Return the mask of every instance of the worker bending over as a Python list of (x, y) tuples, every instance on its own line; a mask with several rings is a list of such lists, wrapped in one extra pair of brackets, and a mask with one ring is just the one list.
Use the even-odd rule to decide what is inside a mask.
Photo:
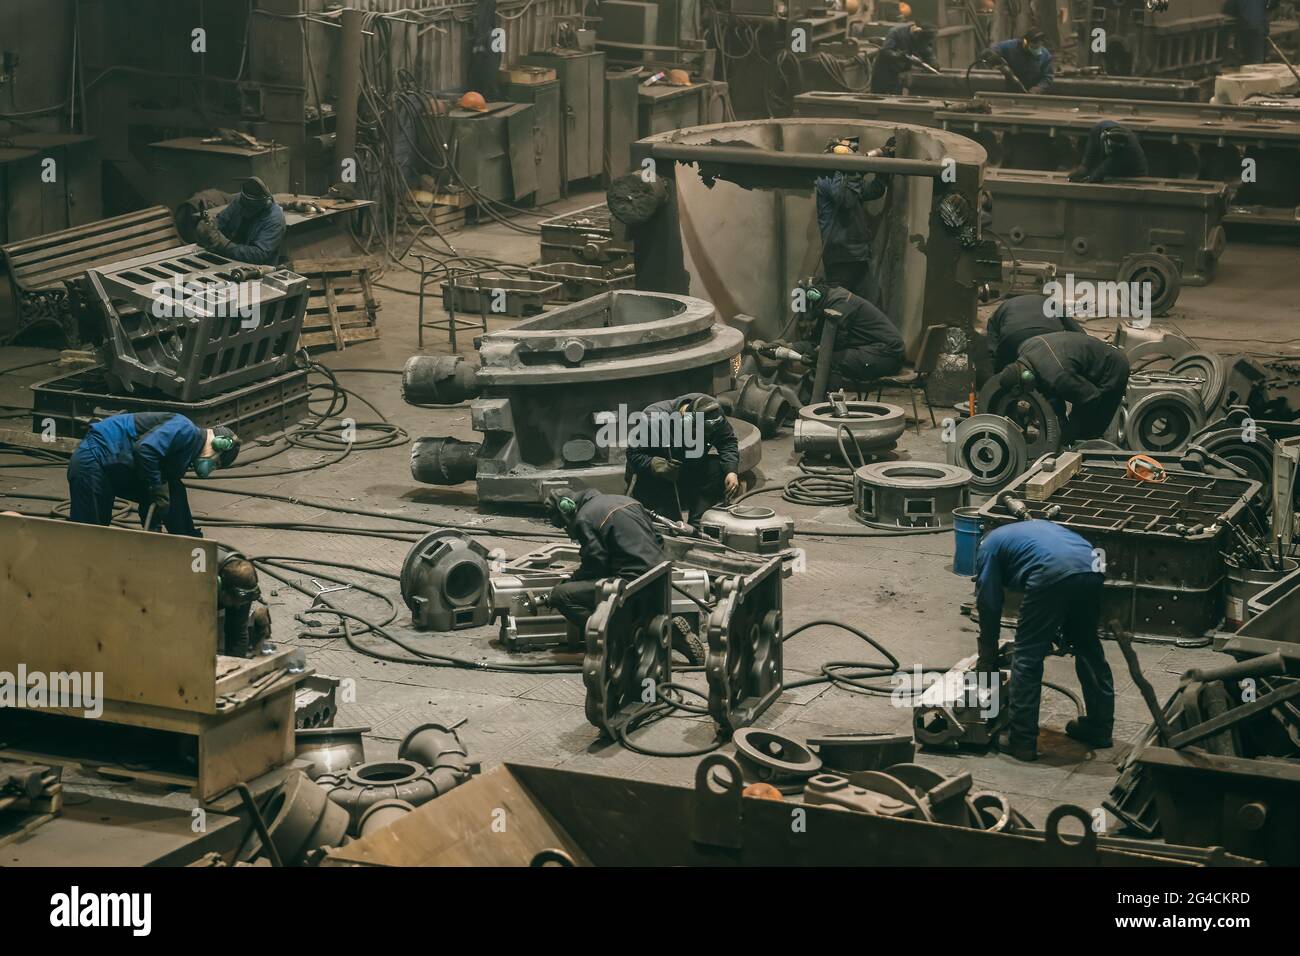
[(286, 227), (283, 209), (277, 204), (263, 181), (258, 177), (252, 177), (244, 182), (238, 196), (227, 205), (214, 222), (207, 219), (200, 220), (196, 227), (196, 239), (204, 248), (231, 259), (259, 265), (272, 265), (277, 262)]
[[(1042, 294), (1025, 294), (1011, 297), (1002, 302), (988, 319), (986, 337), (993, 373), (997, 374), (1015, 360), (1022, 345), (1034, 337), (1057, 332), (1085, 333), (1084, 329), (1063, 310), (1052, 310), (1049, 297)], [(1053, 311), (1061, 311), (1061, 316), (1053, 315)]]
[[(1020, 347), (1015, 360), (1000, 372), (1001, 386), (1011, 392), (1038, 390), (1053, 403), (1062, 419), (1063, 443), (1067, 446), (1078, 441), (1099, 438), (1106, 432), (1123, 400), (1130, 372), (1129, 362), (1124, 352), (1088, 335), (1062, 330), (1030, 338)], [(1067, 416), (1065, 405), (1070, 404)]]
[[(827, 391), (836, 391), (852, 384), (870, 382), (901, 371), (905, 358), (904, 342), (897, 328), (887, 315), (871, 303), (844, 288), (808, 280), (803, 283), (810, 316), (814, 319), (812, 340), (794, 343), (793, 348), (812, 360), (820, 346), (826, 321), (835, 322), (835, 328), (827, 385)], [(825, 396), (811, 396), (811, 380), (805, 380), (805, 389), (811, 402), (823, 401)]]
[(1022, 593), (1011, 666), (1009, 726), (998, 742), (1002, 750), (1020, 761), (1036, 760), (1044, 659), (1059, 640), (1063, 652), (1073, 653), (1086, 713), (1066, 724), (1066, 734), (1096, 748), (1111, 747), (1114, 716), (1114, 689), (1112, 675), (1097, 633), (1104, 576), (1096, 570), (1092, 545), (1077, 533), (1047, 520), (1029, 520), (999, 527), (983, 537), (976, 556), (977, 603), (979, 627), (977, 671), (998, 671), (998, 646), (1005, 589)]
[(1138, 137), (1133, 131), (1112, 120), (1102, 120), (1092, 127), (1087, 137), (1084, 154), (1079, 167), (1072, 171), (1068, 177), (1071, 182), (1101, 183), (1108, 179), (1148, 176), (1148, 165), (1144, 150)]
[[(841, 286), (868, 299), (879, 299), (871, 269), (871, 230), (864, 204), (883, 197), (889, 188), (888, 174), (874, 173), (868, 181), (858, 172), (836, 172), (817, 179), (815, 188), (817, 218), (822, 244), (821, 260), (824, 274), (829, 284)], [(856, 155), (860, 149), (857, 137), (830, 140), (824, 152), (840, 155)], [(892, 137), (874, 154), (890, 158), (895, 156), (895, 143)]]
[(674, 399), (653, 403), (643, 410), (652, 442), (627, 449), (625, 475), (630, 484), (629, 493), (647, 509), (679, 523), (685, 508), (689, 524), (697, 525), (705, 511), (722, 502), (739, 489), (739, 455), (736, 435), (716, 399), (704, 393), (691, 392)]
[(116, 414), (92, 425), (69, 462), (67, 473), (71, 503), (70, 518), (75, 522), (108, 526), (112, 520), (116, 496), (137, 502), (141, 522), (149, 531), (161, 525), (174, 534), (202, 537), (193, 522), (182, 477), (191, 466), (200, 478), (206, 478), (217, 468), (230, 468), (239, 453), (240, 441), (231, 430), (221, 425), (214, 429), (200, 428), (183, 415), (168, 413)]
[(904, 23), (890, 29), (873, 62), (870, 87), (871, 92), (885, 94), (899, 94), (903, 92), (905, 81), (915, 60), (919, 60), (937, 69), (938, 65), (934, 47), (937, 29), (931, 24)]
[(1045, 34), (1037, 28), (1031, 28), (1021, 37), (1004, 40), (992, 45), (982, 58), (993, 63), (1009, 81), (1019, 85), (1026, 92), (1042, 94), (1049, 91), (1054, 82), (1052, 53), (1045, 45)]

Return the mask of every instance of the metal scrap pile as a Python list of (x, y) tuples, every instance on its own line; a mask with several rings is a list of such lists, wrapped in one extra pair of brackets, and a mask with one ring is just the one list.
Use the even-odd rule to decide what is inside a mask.
[(1211, 669), (1193, 669), (1184, 673), (1179, 688), (1161, 709), (1133, 657), (1126, 653), (1135, 680), (1152, 710), (1153, 722), (1126, 761), (1104, 807), (1140, 834), (1190, 846), (1216, 847), (1278, 865), (1294, 865), (1300, 861), (1300, 687), (1300, 645), (1249, 637), (1230, 639), (1223, 649), (1238, 659), (1238, 663)]

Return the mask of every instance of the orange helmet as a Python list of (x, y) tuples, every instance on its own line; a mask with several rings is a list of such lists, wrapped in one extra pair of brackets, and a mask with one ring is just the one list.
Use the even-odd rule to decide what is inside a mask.
[(487, 111), (487, 105), (485, 99), (479, 92), (471, 90), (465, 93), (458, 102), (459, 108), (483, 112)]
[(912, 17), (912, 9), (909, 3), (903, 2), (899, 4), (899, 14), (902, 20), (910, 20)]
[(672, 69), (668, 71), (666, 80), (669, 84), (675, 86), (688, 86), (692, 85), (688, 72), (682, 69)]

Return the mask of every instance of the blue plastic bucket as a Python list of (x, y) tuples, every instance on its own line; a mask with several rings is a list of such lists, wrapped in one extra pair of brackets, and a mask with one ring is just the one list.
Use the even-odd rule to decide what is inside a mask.
[(967, 577), (974, 575), (976, 553), (982, 533), (982, 520), (979, 515), (979, 509), (974, 507), (961, 507), (952, 510), (955, 545), (952, 569), (954, 573)]

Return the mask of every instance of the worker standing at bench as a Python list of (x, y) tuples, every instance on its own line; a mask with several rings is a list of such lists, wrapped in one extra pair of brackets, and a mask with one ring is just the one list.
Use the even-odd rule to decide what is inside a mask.
[(251, 177), (243, 183), (240, 194), (217, 216), (215, 222), (205, 219), (196, 225), (196, 239), (204, 248), (234, 260), (259, 265), (274, 265), (279, 257), (280, 247), (286, 233), (286, 223), (284, 211), (274, 200), (264, 182), (258, 177)]
[(889, 94), (899, 94), (903, 92), (904, 82), (915, 60), (919, 60), (937, 69), (938, 65), (934, 48), (937, 29), (931, 24), (903, 23), (890, 29), (872, 64), (870, 89), (872, 93)]
[(195, 537), (202, 536), (194, 524), (182, 478), (192, 466), (199, 478), (207, 478), (215, 469), (231, 467), (239, 452), (240, 440), (229, 428), (201, 429), (184, 415), (157, 412), (114, 415), (92, 425), (69, 462), (67, 473), (71, 502), (70, 519), (75, 522), (108, 526), (112, 521), (115, 498), (120, 497), (137, 502), (141, 523), (150, 531), (161, 525), (170, 533)]
[[(1067, 446), (1075, 442), (1103, 437), (1123, 401), (1130, 372), (1130, 364), (1124, 352), (1088, 335), (1062, 331), (1030, 338), (1020, 348), (1015, 361), (1001, 371), (1000, 380), (1002, 387), (1012, 392), (1038, 390), (1053, 403), (1062, 419), (1062, 441)], [(1068, 401), (1069, 407), (1067, 416), (1065, 406)]]
[(1081, 163), (1068, 177), (1070, 182), (1102, 183), (1108, 179), (1148, 176), (1148, 165), (1144, 150), (1138, 137), (1133, 131), (1112, 120), (1102, 120), (1093, 126), (1088, 135)]
[(1027, 92), (1040, 94), (1049, 92), (1054, 81), (1052, 52), (1045, 45), (1046, 37), (1042, 30), (1031, 28), (1022, 37), (1009, 39), (993, 44), (983, 57), (987, 61), (991, 61), (1009, 81), (1013, 81)]
[(982, 537), (976, 557), (977, 605), (980, 628), (976, 671), (993, 672), (999, 670), (998, 649), (1005, 589), (1023, 593), (1011, 662), (1009, 729), (999, 737), (1000, 750), (1023, 762), (1036, 760), (1044, 658), (1059, 641), (1062, 651), (1073, 654), (1086, 712), (1066, 725), (1066, 734), (1096, 748), (1111, 747), (1114, 716), (1114, 681), (1097, 633), (1104, 576), (1096, 570), (1093, 548), (1081, 535), (1048, 520), (1029, 520), (1000, 527)]

